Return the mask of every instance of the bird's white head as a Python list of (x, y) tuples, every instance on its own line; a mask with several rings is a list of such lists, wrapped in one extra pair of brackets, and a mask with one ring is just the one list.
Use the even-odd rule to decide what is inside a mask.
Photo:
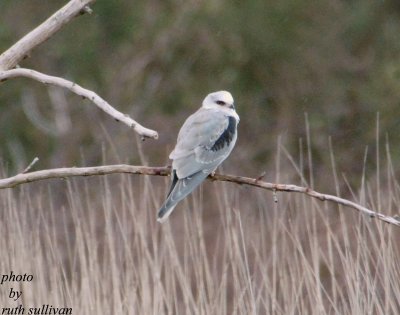
[(235, 110), (234, 105), (234, 101), (232, 96), (229, 92), (225, 91), (217, 91), (219, 92), (214, 92), (207, 95), (205, 99), (203, 100), (202, 107), (208, 109), (221, 109), (223, 108), (229, 110)]

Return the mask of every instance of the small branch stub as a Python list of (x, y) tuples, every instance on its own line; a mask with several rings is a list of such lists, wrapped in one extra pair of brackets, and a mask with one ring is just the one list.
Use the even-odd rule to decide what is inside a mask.
[(22, 174), (27, 173), (34, 165), (35, 164), (39, 161), (39, 158), (37, 157), (35, 157), (32, 161), (22, 172)]
[(82, 14), (88, 13), (86, 14), (92, 14), (93, 12), (93, 11), (89, 6), (85, 6), (81, 11)]
[(273, 189), (273, 197), (274, 203), (278, 203), (277, 193), (276, 189)]

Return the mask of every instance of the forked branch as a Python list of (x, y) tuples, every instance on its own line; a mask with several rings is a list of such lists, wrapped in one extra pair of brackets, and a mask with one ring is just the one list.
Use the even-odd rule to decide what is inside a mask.
[[(57, 178), (64, 178), (78, 176), (85, 176), (102, 175), (122, 173), (158, 176), (168, 176), (170, 173), (170, 167), (164, 167), (133, 166), (121, 164), (122, 165), (112, 165), (92, 167), (85, 167), (61, 168), (37, 171), (28, 173), (21, 173), (15, 176), (3, 179), (0, 179), (0, 189), (10, 188), (27, 183), (46, 179)], [(367, 208), (349, 200), (332, 195), (320, 193), (307, 187), (303, 187), (294, 185), (269, 183), (256, 178), (252, 178), (239, 176), (219, 174), (209, 175), (208, 179), (213, 180), (230, 182), (242, 185), (248, 185), (276, 192), (277, 191), (302, 193), (322, 201), (330, 201), (356, 210), (372, 218), (376, 218), (387, 223), (395, 225), (400, 227), (400, 221), (393, 217), (385, 215)]]

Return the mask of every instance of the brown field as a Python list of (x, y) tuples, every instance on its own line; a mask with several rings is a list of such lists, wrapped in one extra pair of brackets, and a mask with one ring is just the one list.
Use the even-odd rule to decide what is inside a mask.
[[(168, 179), (120, 175), (103, 177), (79, 178), (71, 180), (54, 180), (26, 185), (16, 189), (0, 191), (0, 264), (2, 273), (32, 274), (34, 278), (32, 282), (6, 282), (1, 285), (0, 306), (15, 307), (22, 303), (27, 308), (48, 304), (54, 307), (71, 307), (74, 314), (348, 314), (400, 314), (400, 258), (399, 245), (400, 229), (360, 215), (353, 210), (313, 200), (303, 195), (291, 193), (277, 193), (278, 202), (274, 203), (272, 193), (237, 185), (218, 182), (208, 182), (188, 199), (178, 206), (168, 222), (163, 225), (156, 223), (156, 209), (162, 202), (167, 186)], [(394, 214), (399, 206), (400, 187), (389, 164), (380, 174), (381, 179), (360, 180), (362, 186), (352, 190), (350, 198), (388, 214)], [(288, 166), (286, 174), (277, 163), (279, 182), (291, 182), (295, 177)], [(8, 296), (11, 287), (24, 293), (18, 302), (12, 302)], [(335, 173), (331, 172), (333, 190), (339, 190)]]

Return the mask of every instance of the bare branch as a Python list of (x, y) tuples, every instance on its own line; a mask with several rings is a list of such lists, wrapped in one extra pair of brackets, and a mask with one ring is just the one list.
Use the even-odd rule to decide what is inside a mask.
[(118, 111), (93, 91), (86, 89), (75, 83), (59, 77), (47, 75), (34, 70), (22, 68), (17, 68), (0, 72), (0, 82), (11, 78), (24, 77), (38, 81), (44, 84), (48, 84), (60, 87), (65, 88), (78, 95), (88, 99), (91, 101), (101, 109), (115, 119), (124, 123), (128, 126), (136, 131), (140, 136), (157, 139), (159, 134), (155, 131), (144, 127), (127, 115)]
[(36, 80), (45, 84), (49, 84), (65, 88), (74, 93), (90, 100), (105, 112), (119, 121), (123, 122), (138, 133), (143, 138), (158, 138), (158, 132), (144, 127), (128, 116), (116, 110), (102, 98), (92, 91), (86, 89), (70, 81), (58, 77), (46, 75), (33, 70), (20, 68), (12, 69), (17, 66), (18, 62), (28, 55), (31, 50), (49, 38), (63, 26), (76, 16), (83, 13), (91, 13), (91, 9), (87, 6), (96, 0), (71, 0), (68, 3), (35, 29), (26, 35), (6, 51), (0, 55), (0, 82), (10, 78), (21, 77), (26, 77)]
[(71, 0), (63, 7), (55, 13), (44, 22), (26, 35), (11, 47), (0, 55), (0, 70), (8, 70), (13, 68), (23, 59), (28, 56), (31, 50), (45, 41), (76, 16), (84, 12), (90, 12), (89, 4), (95, 2), (95, 0)]
[(320, 193), (308, 187), (304, 187), (295, 185), (287, 184), (278, 184), (270, 183), (256, 179), (245, 177), (231, 175), (215, 174), (212, 179), (220, 181), (226, 181), (238, 184), (243, 184), (265, 189), (274, 192), (281, 191), (285, 192), (289, 192), (302, 193), (314, 198), (318, 199), (322, 201), (329, 201), (348, 207), (352, 208), (358, 211), (367, 215), (372, 218), (376, 218), (385, 222), (396, 225), (400, 227), (400, 221), (393, 217), (384, 215), (378, 212), (374, 211), (356, 203), (349, 200), (332, 195)]
[(168, 176), (170, 173), (170, 168), (166, 167), (158, 167), (134, 166), (121, 164), (119, 165), (113, 165), (90, 167), (84, 167), (60, 168), (44, 170), (27, 173), (21, 173), (9, 178), (0, 179), (0, 189), (8, 188), (12, 188), (19, 185), (31, 182), (55, 178), (62, 178), (78, 176), (84, 176), (103, 175), (121, 173), (138, 174), (145, 175)]
[[(63, 178), (77, 176), (84, 176), (103, 175), (121, 173), (148, 175), (157, 176), (168, 176), (170, 173), (170, 167), (157, 167), (122, 165), (112, 165), (92, 167), (84, 167), (62, 168), (45, 170), (28, 173), (21, 173), (15, 176), (3, 179), (0, 179), (0, 189), (10, 188), (27, 183), (46, 179), (57, 178)], [(367, 208), (349, 200), (332, 195), (320, 193), (307, 187), (303, 187), (295, 185), (285, 184), (277, 184), (265, 182), (258, 179), (231, 175), (215, 174), (208, 177), (211, 180), (231, 182), (237, 184), (243, 185), (248, 185), (276, 192), (276, 191), (302, 193), (322, 201), (330, 201), (356, 210), (372, 218), (376, 218), (387, 223), (395, 225), (400, 227), (400, 221), (393, 217), (385, 215)]]

